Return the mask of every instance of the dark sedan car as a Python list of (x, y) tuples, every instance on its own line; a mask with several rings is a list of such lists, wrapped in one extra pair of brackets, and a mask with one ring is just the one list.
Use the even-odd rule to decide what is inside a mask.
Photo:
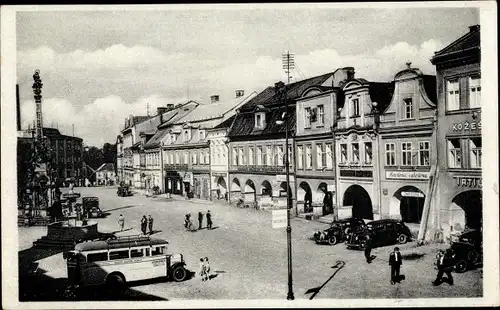
[(371, 246), (376, 247), (395, 244), (403, 244), (410, 240), (411, 240), (411, 233), (408, 227), (400, 220), (388, 219), (384, 219), (382, 220), (377, 220), (367, 223), (362, 230), (361, 228), (358, 232), (351, 232), (346, 243), (347, 248), (353, 248), (364, 249), (366, 246), (367, 235), (371, 237)]
[(482, 255), (482, 232), (479, 230), (468, 230), (457, 236), (457, 240), (451, 242), (451, 249), (453, 250), (454, 256), (455, 271), (458, 273), (464, 272), (476, 266), (477, 263), (481, 261)]
[(117, 191), (117, 195), (122, 197), (131, 196), (133, 195), (132, 191), (131, 191), (129, 186), (120, 186)]
[(334, 245), (340, 242), (344, 242), (351, 231), (356, 231), (360, 227), (364, 226), (366, 224), (362, 219), (352, 218), (333, 221), (329, 228), (322, 231), (317, 231), (314, 235), (314, 239), (316, 243), (327, 243), (331, 245)]

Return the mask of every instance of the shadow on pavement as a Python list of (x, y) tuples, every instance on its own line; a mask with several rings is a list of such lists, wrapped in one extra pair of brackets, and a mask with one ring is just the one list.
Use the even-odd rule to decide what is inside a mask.
[(343, 261), (337, 261), (335, 265), (330, 268), (335, 269), (336, 269), (333, 273), (322, 285), (318, 287), (312, 288), (306, 291), (305, 294), (308, 294), (313, 293), (309, 299), (312, 300), (321, 290), (337, 273), (337, 272), (345, 266), (345, 262)]
[(135, 207), (138, 207), (138, 205), (128, 205), (130, 206), (125, 206), (112, 209), (108, 209), (103, 212), (107, 212), (107, 213), (111, 211), (114, 211), (124, 209)]

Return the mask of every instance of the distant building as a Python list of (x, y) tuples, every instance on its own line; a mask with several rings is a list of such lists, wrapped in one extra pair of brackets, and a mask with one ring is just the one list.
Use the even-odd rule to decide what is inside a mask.
[[(49, 166), (50, 171), (48, 171), (49, 176), (53, 181), (56, 177), (60, 182), (70, 178), (78, 182), (83, 177), (82, 173), (83, 165), (82, 157), (83, 153), (83, 140), (80, 138), (61, 134), (58, 129), (44, 127), (43, 131), (46, 147), (52, 150), (52, 161)], [(28, 130), (24, 131), (18, 131), (18, 142), (23, 143), (33, 143), (35, 133)]]
[(431, 61), (436, 66), (437, 74), (438, 112), (438, 157), (439, 167), (437, 199), (440, 210), (436, 210), (438, 221), (437, 225), (441, 228), (445, 237), (462, 231), (467, 228), (482, 229), (482, 162), (481, 107), (482, 103), (481, 94), (481, 72), (480, 25), (470, 26), (470, 31), (435, 54)]
[(116, 182), (116, 178), (115, 165), (112, 163), (103, 163), (96, 171), (96, 179), (97, 185), (103, 185), (105, 186), (110, 185), (114, 185)]

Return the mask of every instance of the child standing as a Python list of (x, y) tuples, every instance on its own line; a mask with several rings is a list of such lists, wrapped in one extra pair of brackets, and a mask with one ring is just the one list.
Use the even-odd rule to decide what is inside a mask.
[(210, 280), (210, 266), (209, 262), (208, 257), (205, 257), (204, 261), (205, 267), (205, 272), (207, 281), (208, 280)]

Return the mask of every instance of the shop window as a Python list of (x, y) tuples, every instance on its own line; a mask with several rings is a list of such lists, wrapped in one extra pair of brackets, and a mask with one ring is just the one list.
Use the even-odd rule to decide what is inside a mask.
[(447, 90), (446, 89), (447, 96), (447, 110), (450, 111), (459, 110), (460, 106), (459, 89), (459, 82), (458, 80), (455, 80), (451, 81), (447, 81), (447, 86), (446, 84)]
[(352, 162), (355, 163), (359, 163), (360, 159), (359, 152), (359, 143), (352, 143)]
[(479, 77), (470, 77), (469, 80), (469, 104), (470, 108), (480, 108), (481, 106), (481, 78)]
[(448, 147), (448, 164), (449, 168), (461, 168), (462, 164), (462, 156), (461, 152), (460, 139), (451, 139), (447, 141)]
[(423, 141), (419, 142), (419, 165), (422, 166), (429, 166), (430, 164), (430, 143), (427, 141)]
[(346, 163), (348, 161), (348, 157), (347, 144), (340, 144), (340, 155), (341, 163)]
[(297, 151), (297, 165), (298, 169), (303, 169), (303, 146), (298, 146)]
[(371, 165), (372, 163), (372, 142), (367, 142), (365, 143), (364, 156), (365, 157), (364, 160), (365, 164)]
[(396, 165), (395, 154), (395, 144), (393, 143), (386, 143), (385, 146), (385, 153), (386, 163), (385, 161), (386, 166), (394, 166)]
[(401, 145), (401, 154), (402, 156), (401, 161), (402, 159), (401, 165), (404, 166), (412, 166), (412, 143), (410, 142), (402, 142)]
[(307, 145), (306, 148), (306, 169), (312, 169), (312, 147), (311, 145)]
[(470, 140), (469, 138), (470, 158), (470, 167), (473, 168), (481, 168), (482, 166), (482, 162), (481, 164), (482, 158), (482, 142), (481, 138), (471, 138)]

